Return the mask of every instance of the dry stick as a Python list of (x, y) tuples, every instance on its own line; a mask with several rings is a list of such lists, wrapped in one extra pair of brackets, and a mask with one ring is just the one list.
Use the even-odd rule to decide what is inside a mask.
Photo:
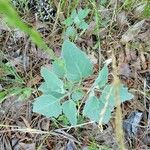
[(112, 50), (113, 62), (112, 66), (113, 64), (114, 79), (114, 83), (113, 81), (114, 86), (115, 96), (116, 108), (115, 123), (116, 127), (115, 130), (117, 131), (115, 131), (118, 144), (120, 148), (120, 150), (125, 150), (126, 148), (125, 149), (124, 139), (124, 135), (122, 127), (122, 113), (121, 106), (120, 95), (119, 91), (120, 87), (120, 81), (117, 75), (117, 71), (116, 60), (114, 53), (114, 50)]

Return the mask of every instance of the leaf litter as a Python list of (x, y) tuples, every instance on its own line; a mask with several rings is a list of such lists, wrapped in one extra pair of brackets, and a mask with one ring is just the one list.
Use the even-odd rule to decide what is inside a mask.
[[(97, 32), (99, 33), (101, 45), (101, 54), (104, 61), (111, 59), (111, 48), (116, 46), (116, 58), (118, 58), (118, 74), (125, 77), (122, 79), (135, 95), (134, 102), (126, 102), (122, 107), (124, 108), (123, 119), (124, 122), (130, 122), (130, 124), (126, 124), (125, 127), (126, 141), (131, 141), (131, 131), (138, 139), (135, 145), (133, 141), (127, 146), (129, 150), (134, 148), (143, 149), (149, 148), (150, 138), (148, 128), (143, 130), (143, 126), (147, 128), (149, 120), (149, 107), (148, 105), (150, 101), (150, 54), (149, 47), (150, 49), (150, 23), (149, 19), (144, 19), (140, 17), (144, 8), (143, 4), (134, 7), (134, 11), (123, 9), (116, 15), (116, 22), (112, 20), (113, 18), (113, 2), (106, 7), (105, 4), (99, 11), (102, 15), (102, 25), (96, 33), (96, 24), (94, 19), (92, 19), (92, 13), (88, 15), (90, 19), (86, 21), (90, 23), (89, 27), (85, 32), (76, 42), (78, 46), (84, 49), (94, 64), (95, 74), (98, 72), (98, 67), (95, 66), (98, 62), (98, 44)], [(114, 149), (118, 148), (115, 138), (114, 132), (113, 117), (107, 125), (103, 126), (103, 132), (100, 131), (95, 124), (86, 125), (80, 128), (64, 130), (66, 133), (71, 135), (77, 139), (81, 144), (67, 139), (59, 135), (45, 137), (39, 134), (31, 134), (30, 132), (22, 133), (21, 129), (28, 125), (23, 121), (26, 121), (31, 128), (49, 132), (55, 129), (57, 124), (58, 128), (62, 128), (62, 124), (48, 119), (38, 115), (32, 112), (31, 100), (41, 94), (37, 92), (34, 92), (28, 101), (22, 102), (16, 102), (12, 104), (17, 98), (15, 97), (7, 98), (5, 102), (0, 104), (1, 110), (1, 121), (6, 127), (1, 128), (0, 148), (3, 149), (7, 144), (7, 149), (14, 148), (18, 149), (19, 148), (26, 149), (29, 147), (34, 150), (37, 146), (42, 145), (42, 149), (65, 149), (65, 145), (69, 149), (85, 147), (90, 150), (91, 142), (95, 142), (97, 146), (106, 145), (107, 149), (111, 148)], [(26, 44), (28, 36), (21, 33), (23, 32), (7, 27), (5, 23), (0, 23), (0, 46), (2, 53), (4, 53), (11, 65), (15, 67), (20, 76), (24, 78), (26, 85), (35, 89), (38, 88), (42, 81), (39, 72), (42, 65), (46, 66), (47, 65), (51, 67), (51, 60), (48, 55), (31, 43), (30, 38)], [(44, 25), (36, 22), (36, 27), (41, 32), (43, 37), (51, 48), (57, 51), (60, 57), (60, 52), (62, 40), (62, 31), (63, 25), (57, 25), (60, 32), (57, 31), (51, 35), (53, 25)], [(92, 76), (84, 81), (85, 89), (89, 88), (96, 76)], [(2, 90), (5, 88), (9, 88), (17, 85), (7, 83), (3, 81), (0, 85), (2, 86)], [(113, 30), (109, 29), (109, 22), (113, 21)], [(12, 130), (17, 126), (21, 128), (16, 132)], [(111, 61), (109, 64), (110, 73), (111, 75)], [(34, 20), (32, 15), (28, 20)], [(146, 86), (144, 89), (144, 80), (146, 80)], [(122, 5), (122, 1), (119, 1), (118, 5)], [(84, 6), (84, 2), (77, 7)], [(110, 83), (112, 78), (110, 74), (109, 79)], [(145, 120), (143, 116), (144, 112), (146, 115)], [(143, 137), (138, 137), (139, 132)], [(66, 135), (63, 131), (61, 135)], [(63, 17), (67, 16), (64, 12)], [(132, 113), (135, 115), (129, 117)], [(24, 51), (26, 46), (26, 54)], [(86, 132), (86, 140), (84, 133)], [(35, 25), (30, 22), (29, 24)], [(62, 20), (62, 17), (58, 19)], [(120, 43), (117, 46), (116, 43)]]

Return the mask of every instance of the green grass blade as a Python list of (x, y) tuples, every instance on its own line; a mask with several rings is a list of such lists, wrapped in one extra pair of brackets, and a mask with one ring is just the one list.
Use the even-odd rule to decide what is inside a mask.
[(9, 24), (13, 26), (18, 28), (23, 31), (29, 35), (30, 35), (31, 38), (34, 43), (40, 48), (41, 48), (49, 54), (51, 58), (55, 60), (56, 59), (57, 59), (52, 49), (51, 50), (43, 40), (38, 32), (32, 28), (28, 27), (28, 25), (23, 22), (15, 10), (11, 5), (9, 1), (7, 0), (0, 0), (0, 13), (2, 13), (4, 17), (5, 17)]

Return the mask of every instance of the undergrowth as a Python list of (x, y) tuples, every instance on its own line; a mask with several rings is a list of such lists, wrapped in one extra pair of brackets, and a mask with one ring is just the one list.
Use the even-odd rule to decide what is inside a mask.
[[(87, 8), (83, 9), (76, 9), (79, 1), (74, 1), (74, 7), (67, 12), (67, 18), (63, 22), (65, 33), (64, 31), (65, 40), (63, 40), (61, 55), (61, 57), (56, 57), (52, 49), (48, 47), (40, 35), (35, 29), (28, 27), (28, 25), (23, 22), (16, 12), (11, 6), (9, 2), (5, 0), (0, 0), (0, 11), (2, 15), (6, 22), (15, 27), (20, 29), (30, 36), (32, 41), (40, 48), (47, 52), (53, 60), (51, 70), (45, 67), (41, 67), (41, 76), (43, 77), (44, 81), (38, 89), (38, 90), (42, 92), (42, 95), (36, 98), (33, 103), (33, 112), (41, 114), (49, 118), (54, 118), (63, 121), (65, 127), (75, 127), (80, 124), (85, 123), (88, 119), (91, 122), (96, 122), (100, 126), (106, 124), (110, 121), (111, 115), (116, 107), (116, 135), (121, 149), (125, 149), (124, 146), (122, 126), (122, 117), (120, 104), (124, 102), (132, 99), (135, 97), (130, 93), (128, 92), (128, 88), (123, 85), (120, 81), (115, 70), (117, 70), (115, 59), (115, 53), (113, 61), (114, 77), (114, 82), (110, 83), (108, 81), (109, 73), (108, 64), (104, 63), (102, 64), (100, 35), (97, 33), (98, 44), (99, 54), (99, 71), (96, 78), (93, 83), (88, 90), (85, 90), (82, 83), (87, 79), (93, 75), (93, 69), (94, 67), (87, 55), (79, 48), (74, 43), (88, 28), (88, 24), (85, 19), (92, 10)], [(98, 12), (98, 9), (94, 0), (89, 0), (92, 5), (95, 17), (96, 27), (97, 32), (101, 25), (101, 17)], [(16, 94), (22, 93), (28, 97), (31, 93), (30, 89), (20, 86), (22, 87), (18, 87)], [(133, 7), (134, 1), (130, 1), (126, 0), (123, 5), (124, 8), (129, 10)], [(9, 71), (16, 76), (19, 81), (20, 78), (16, 72), (8, 64), (4, 66), (7, 67), (7, 71)], [(5, 98), (6, 100), (8, 90), (1, 93), (0, 97), (2, 102)], [(145, 16), (149, 15), (149, 3), (145, 6), (144, 13)], [(102, 5), (106, 5), (107, 1), (102, 1)], [(8, 89), (11, 91), (8, 93), (14, 93), (14, 89)], [(65, 6), (65, 2), (63, 0), (62, 7)], [(23, 85), (23, 81), (21, 79), (21, 85)], [(114, 13), (117, 11), (116, 9)]]

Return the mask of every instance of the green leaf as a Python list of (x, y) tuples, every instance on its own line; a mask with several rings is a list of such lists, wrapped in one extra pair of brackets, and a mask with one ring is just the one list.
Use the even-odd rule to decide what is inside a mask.
[(105, 86), (105, 85), (108, 81), (108, 67), (105, 65), (99, 73), (98, 77), (96, 78), (98, 79), (96, 79), (94, 84), (99, 86), (99, 88), (101, 88)]
[[(115, 87), (112, 85), (107, 85), (102, 92), (102, 94), (100, 98), (100, 102), (101, 100), (104, 104), (108, 99), (109, 103), (109, 106), (113, 106), (111, 107), (115, 106)], [(124, 84), (121, 84), (119, 90), (120, 101), (122, 102), (126, 102), (125, 101), (133, 99), (135, 97), (130, 93), (129, 93), (127, 88), (122, 85)]]
[(134, 95), (128, 92), (128, 88), (123, 86), (123, 84), (121, 84), (120, 89), (120, 96), (121, 102), (124, 102), (130, 100), (134, 98)]
[(60, 98), (64, 96), (64, 94), (59, 93), (51, 91), (48, 89), (47, 88), (46, 84), (47, 83), (43, 82), (38, 89), (40, 91), (44, 94), (46, 95), (50, 95), (49, 94), (55, 97), (56, 98)]
[(102, 93), (99, 99), (101, 103), (102, 102), (104, 105), (108, 100), (108, 106), (110, 107), (114, 107), (115, 106), (114, 95), (114, 91), (113, 86), (109, 85), (106, 85), (102, 92)]
[(89, 118), (90, 118), (91, 122), (92, 121), (98, 122), (99, 121), (100, 113), (100, 107), (101, 109), (99, 101), (97, 98), (98, 97), (92, 96), (90, 96), (87, 100), (84, 107), (83, 111), (83, 115)]
[(82, 20), (87, 16), (90, 11), (90, 9), (79, 9), (78, 14), (79, 19)]
[(92, 121), (96, 121), (95, 122), (99, 123), (100, 119), (102, 119), (101, 122), (103, 124), (107, 124), (109, 121), (111, 117), (111, 112), (113, 107), (111, 107), (107, 106), (106, 109), (104, 109), (105, 103), (102, 102), (94, 96), (90, 96), (92, 97), (89, 97), (85, 104), (83, 111), (83, 114), (87, 117)]
[(47, 117), (58, 117), (62, 112), (62, 107), (61, 107), (59, 99), (56, 98), (51, 95), (43, 95), (35, 99), (35, 102), (33, 104), (33, 112), (35, 112), (43, 115)]
[(41, 74), (45, 81), (45, 85), (47, 90), (49, 91), (61, 93), (63, 94), (65, 92), (63, 87), (63, 83), (58, 77), (55, 73), (46, 68), (42, 67), (41, 70)]
[(77, 15), (77, 14), (76, 10), (73, 10), (71, 14), (71, 18), (74, 19)]
[[(111, 107), (105, 103), (104, 103), (100, 101), (99, 100), (100, 108), (99, 118), (98, 122), (102, 124), (107, 124), (109, 121), (111, 117), (111, 112), (113, 111), (114, 107)], [(105, 110), (105, 106), (106, 104), (106, 108)], [(100, 121), (102, 122), (99, 122)]]
[(74, 23), (77, 25), (75, 26), (80, 26), (78, 25), (82, 22), (81, 21), (78, 16), (79, 15), (75, 16), (74, 21)]
[(65, 67), (64, 60), (60, 59), (56, 60), (53, 62), (52, 69), (54, 73), (55, 71), (55, 73), (59, 78), (63, 78), (65, 73)]
[(19, 96), (18, 100), (21, 101), (26, 100), (30, 97), (32, 93), (32, 89), (27, 87), (26, 88), (22, 88), (22, 91)]
[[(112, 85), (106, 85), (99, 99), (96, 99), (98, 98), (94, 96), (90, 96), (86, 102), (83, 110), (83, 114), (87, 117), (90, 118), (91, 121), (95, 121), (97, 122), (101, 121), (102, 124), (107, 124), (109, 121), (111, 117), (111, 113), (113, 110), (115, 106), (115, 87)], [(132, 94), (128, 92), (127, 88), (125, 88), (121, 83), (120, 87), (119, 92), (120, 90), (120, 98), (121, 102), (123, 102), (127, 100), (129, 100), (133, 98), (133, 96)]]
[(79, 24), (79, 28), (85, 30), (88, 28), (88, 24), (84, 21), (83, 21)]
[(47, 87), (46, 83), (44, 82), (39, 86), (38, 90), (42, 92), (44, 93), (42, 94), (50, 94), (50, 91)]
[(66, 40), (66, 42), (65, 40), (62, 46), (62, 55), (64, 59), (66, 66), (66, 73), (67, 79), (74, 82), (78, 82), (83, 78), (85, 78), (92, 74), (93, 66), (86, 54), (80, 50), (80, 49), (76, 47), (76, 45), (71, 42)]
[(70, 17), (69, 17), (64, 21), (62, 22), (67, 26), (71, 26), (73, 23), (73, 19)]
[(72, 100), (77, 101), (81, 100), (84, 95), (83, 91), (80, 91), (78, 90), (73, 92), (71, 98), (72, 96)]
[(59, 116), (57, 120), (60, 122), (64, 123), (62, 124), (66, 126), (69, 125), (69, 122), (66, 116), (64, 115), (60, 115), (62, 116)]
[(66, 116), (71, 124), (72, 125), (76, 125), (77, 123), (77, 111), (75, 102), (71, 100), (67, 100), (69, 101), (66, 101), (62, 104), (63, 112)]
[(70, 37), (74, 37), (76, 35), (76, 31), (74, 27), (70, 26), (66, 29), (66, 34), (65, 32), (66, 36)]
[(1, 103), (5, 100), (7, 93), (6, 91), (0, 91), (0, 103)]

